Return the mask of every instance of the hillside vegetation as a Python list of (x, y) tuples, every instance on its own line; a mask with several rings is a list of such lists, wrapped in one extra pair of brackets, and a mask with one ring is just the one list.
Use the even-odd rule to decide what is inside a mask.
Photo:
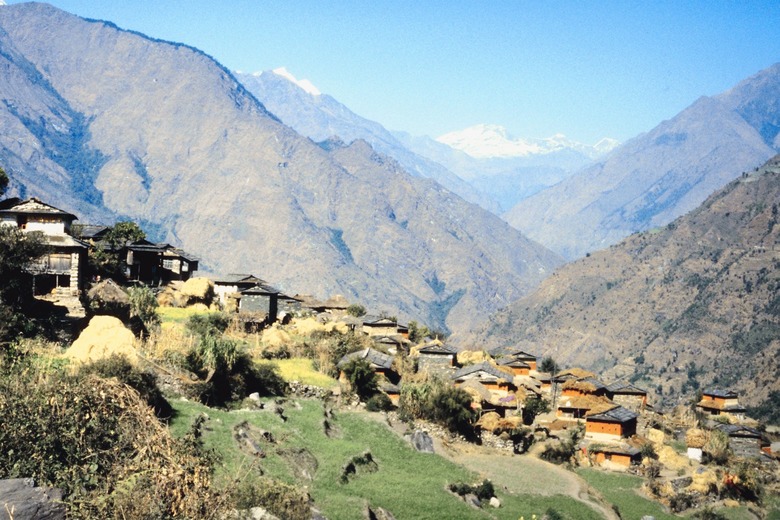
[(591, 254), (558, 270), (533, 293), (491, 318), (471, 340), (492, 345), (520, 343), (540, 355), (550, 355), (565, 365), (578, 365), (605, 373), (605, 379), (626, 378), (654, 392), (656, 401), (672, 402), (705, 386), (715, 385), (739, 390), (748, 405), (758, 405), (779, 389), (780, 311), (780, 160), (777, 156), (760, 169), (744, 174), (708, 199), (694, 211), (663, 228), (636, 234), (608, 249)]

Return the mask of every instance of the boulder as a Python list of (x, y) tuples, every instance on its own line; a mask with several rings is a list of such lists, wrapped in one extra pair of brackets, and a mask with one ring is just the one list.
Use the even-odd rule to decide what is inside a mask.
[(434, 450), (432, 438), (426, 432), (419, 430), (415, 430), (412, 434), (404, 436), (418, 452), (427, 453), (434, 453)]
[(467, 494), (466, 494), (463, 498), (466, 503), (474, 508), (478, 509), (482, 509), (482, 505), (479, 499), (475, 494), (471, 493)]
[(135, 338), (132, 332), (124, 326), (118, 318), (111, 316), (94, 316), (78, 338), (65, 353), (66, 357), (82, 363), (87, 363), (107, 358), (115, 354), (125, 356), (131, 363), (135, 363), (137, 359), (137, 354), (134, 344)]
[(25, 520), (62, 520), (66, 518), (64, 505), (62, 501), (62, 491), (57, 488), (45, 487), (35, 487), (33, 479), (10, 479), (0, 481), (0, 519)]
[(396, 520), (393, 514), (381, 507), (372, 508), (366, 504), (366, 508), (364, 512), (364, 518), (367, 520)]
[(489, 503), (491, 507), (495, 508), (499, 508), (501, 507), (501, 503), (499, 499), (498, 498), (494, 496), (495, 497), (491, 497)]

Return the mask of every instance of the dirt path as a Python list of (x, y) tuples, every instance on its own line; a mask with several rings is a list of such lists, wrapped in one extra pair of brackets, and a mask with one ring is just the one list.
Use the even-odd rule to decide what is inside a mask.
[[(561, 495), (569, 496), (594, 510), (607, 520), (620, 520), (610, 506), (589, 493), (589, 485), (577, 475), (560, 467), (529, 455), (515, 455), (468, 443), (447, 443), (436, 437), (432, 437), (436, 453), (490, 480), (496, 485), (513, 494), (535, 494), (544, 496)], [(380, 414), (366, 413), (365, 416), (381, 422), (401, 436), (407, 431), (407, 425), (398, 421), (390, 422)]]

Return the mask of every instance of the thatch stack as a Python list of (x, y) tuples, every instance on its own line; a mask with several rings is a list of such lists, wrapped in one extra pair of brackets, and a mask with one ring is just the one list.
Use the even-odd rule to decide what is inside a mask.
[(214, 285), (213, 281), (205, 277), (194, 277), (186, 281), (181, 287), (180, 291), (182, 295), (188, 299), (188, 303), (202, 303), (208, 306), (212, 302), (214, 295)]
[(489, 354), (484, 351), (463, 350), (457, 353), (457, 362), (461, 365), (467, 365), (480, 363), (488, 360), (492, 360)]
[(124, 326), (120, 320), (112, 316), (95, 316), (90, 321), (89, 325), (66, 351), (65, 356), (82, 363), (87, 363), (107, 358), (115, 354), (125, 356), (129, 361), (134, 363), (138, 357), (134, 344), (135, 338), (132, 332)]
[(701, 449), (705, 446), (708, 440), (707, 432), (701, 429), (697, 428), (692, 428), (687, 431), (686, 436), (686, 443), (688, 447)]

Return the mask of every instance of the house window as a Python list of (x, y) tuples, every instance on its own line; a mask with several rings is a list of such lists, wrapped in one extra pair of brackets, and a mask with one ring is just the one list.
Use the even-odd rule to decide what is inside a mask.
[(49, 255), (48, 261), (50, 270), (61, 273), (69, 272), (71, 268), (71, 255), (68, 253), (63, 254), (61, 253), (54, 253)]
[(164, 268), (168, 270), (173, 270), (174, 263), (173, 259), (163, 259), (162, 264), (163, 268)]
[(185, 272), (189, 271), (189, 263), (185, 262), (182, 262), (181, 269), (182, 272)]

